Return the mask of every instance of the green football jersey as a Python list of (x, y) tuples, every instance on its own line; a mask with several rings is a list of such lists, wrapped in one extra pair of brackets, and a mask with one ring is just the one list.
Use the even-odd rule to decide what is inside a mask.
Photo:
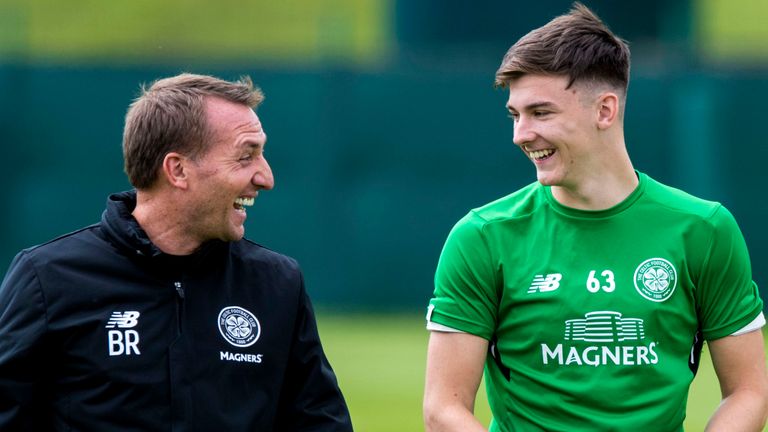
[(535, 183), (467, 214), (450, 232), (436, 270), (434, 296), (427, 311), (429, 321), (491, 340), (485, 371), (488, 398), (494, 418), (491, 431), (682, 431), (689, 386), (694, 376), (703, 340), (725, 337), (746, 326), (762, 312), (762, 302), (752, 276), (746, 244), (733, 216), (721, 204), (699, 199), (638, 173), (639, 187), (616, 207), (600, 211), (577, 210), (560, 205), (551, 195), (551, 188)]

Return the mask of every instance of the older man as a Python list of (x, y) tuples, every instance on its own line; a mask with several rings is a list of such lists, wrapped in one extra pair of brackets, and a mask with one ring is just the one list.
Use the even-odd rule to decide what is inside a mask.
[(320, 343), (312, 308), (296, 261), (244, 239), (244, 220), (259, 191), (273, 188), (273, 175), (263, 153), (267, 137), (254, 109), (264, 98), (248, 79), (232, 83), (208, 76), (184, 74), (154, 82), (131, 106), (126, 117), (123, 147), (126, 173), (136, 190), (110, 196), (100, 223), (18, 253), (0, 288), (0, 430), (107, 430), (348, 431), (352, 429), (346, 404)]

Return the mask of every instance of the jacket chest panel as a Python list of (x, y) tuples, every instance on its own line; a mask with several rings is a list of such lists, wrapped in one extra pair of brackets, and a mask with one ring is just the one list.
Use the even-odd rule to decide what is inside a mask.
[(140, 388), (153, 393), (152, 387), (168, 382), (175, 368), (185, 373), (184, 379), (197, 376), (209, 380), (217, 380), (235, 385), (246, 377), (281, 376), (284, 369), (284, 359), (288, 354), (293, 327), (285, 325), (295, 313), (269, 303), (255, 288), (235, 290), (234, 286), (185, 283), (183, 296), (179, 294), (173, 280), (165, 282), (125, 285), (104, 290), (102, 286), (80, 286), (77, 290), (81, 300), (75, 302), (69, 295), (67, 306), (52, 315), (52, 342), (62, 347), (62, 357), (55, 360), (58, 374), (78, 386), (84, 383), (104, 391), (122, 386)]

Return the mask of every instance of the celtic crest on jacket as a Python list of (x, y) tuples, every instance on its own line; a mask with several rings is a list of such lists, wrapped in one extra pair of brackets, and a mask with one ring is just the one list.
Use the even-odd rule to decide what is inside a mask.
[(243, 308), (236, 306), (223, 307), (218, 316), (218, 326), (222, 337), (232, 345), (241, 348), (253, 345), (259, 338), (261, 331), (260, 325), (258, 319), (249, 311)]

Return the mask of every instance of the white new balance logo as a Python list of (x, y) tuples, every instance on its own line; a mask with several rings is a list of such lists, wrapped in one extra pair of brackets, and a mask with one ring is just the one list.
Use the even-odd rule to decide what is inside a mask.
[(531, 285), (528, 290), (528, 293), (541, 292), (546, 292), (553, 291), (559, 288), (560, 285), (559, 282), (562, 278), (562, 274), (556, 273), (552, 274), (548, 274), (545, 276), (540, 274), (535, 276)]
[(108, 322), (105, 328), (132, 328), (138, 324), (138, 320), (140, 313), (136, 311), (129, 311), (121, 312), (117, 311), (112, 313)]

